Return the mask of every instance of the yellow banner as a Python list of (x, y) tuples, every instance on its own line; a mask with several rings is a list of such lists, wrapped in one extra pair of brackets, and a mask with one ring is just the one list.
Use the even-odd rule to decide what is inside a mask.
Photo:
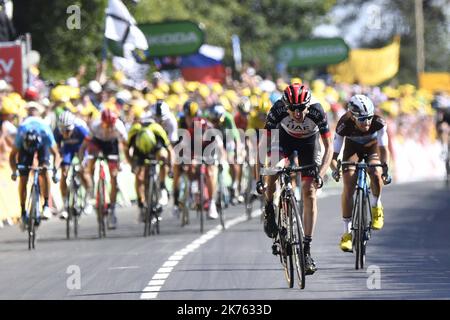
[(419, 77), (420, 88), (428, 90), (433, 92), (440, 91), (444, 91), (450, 94), (450, 73), (442, 72), (440, 73), (421, 73)]
[(341, 63), (328, 68), (328, 72), (332, 74), (335, 81), (339, 83), (357, 83), (367, 85), (377, 85), (391, 78), (397, 74), (399, 67), (400, 41), (400, 37), (396, 36), (391, 44), (382, 48), (376, 49), (361, 49), (351, 50), (349, 54), (349, 59)]

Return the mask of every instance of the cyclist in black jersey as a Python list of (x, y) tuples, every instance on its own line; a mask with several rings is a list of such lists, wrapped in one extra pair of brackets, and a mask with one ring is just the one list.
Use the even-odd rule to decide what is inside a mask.
[[(305, 237), (304, 241), (306, 268), (306, 274), (312, 274), (317, 270), (310, 253), (310, 247), (317, 215), (316, 190), (322, 183), (321, 179), (325, 174), (330, 164), (333, 152), (333, 147), (327, 117), (320, 103), (312, 97), (310, 89), (304, 85), (295, 83), (286, 87), (282, 98), (274, 103), (267, 117), (265, 127), (268, 131), (268, 136), (273, 138), (275, 129), (279, 135), (279, 145), (271, 145), (270, 141), (266, 143), (270, 148), (270, 158), (285, 161), (280, 165), (289, 165), (288, 159), (296, 152), (298, 156), (299, 166), (317, 164), (319, 168), (319, 179), (316, 180), (314, 170), (309, 170), (302, 173), (302, 193), (304, 201), (304, 215)], [(274, 237), (277, 232), (273, 202), (273, 196), (275, 189), (276, 176), (267, 176), (265, 182), (266, 186), (264, 214), (264, 231), (270, 237)], [(320, 136), (324, 146), (323, 156), (321, 157), (321, 147), (319, 141)], [(261, 191), (264, 185), (262, 181), (258, 181), (257, 186)], [(276, 166), (274, 162), (269, 166)]]

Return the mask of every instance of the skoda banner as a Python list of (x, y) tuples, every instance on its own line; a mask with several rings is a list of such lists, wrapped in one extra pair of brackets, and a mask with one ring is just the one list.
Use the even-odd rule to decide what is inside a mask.
[(197, 52), (200, 47), (204, 42), (204, 33), (197, 23), (189, 21), (172, 21), (174, 22), (169, 22), (145, 24), (139, 24), (138, 27), (146, 36), (149, 46), (148, 52), (146, 52), (146, 56), (152, 58), (156, 57), (171, 56), (188, 55)]
[(314, 39), (299, 41), (293, 41), (282, 43), (276, 51), (277, 61), (286, 65), (289, 67), (301, 67), (336, 64), (348, 58), (349, 48), (343, 39), (339, 38), (322, 38), (320, 39)]

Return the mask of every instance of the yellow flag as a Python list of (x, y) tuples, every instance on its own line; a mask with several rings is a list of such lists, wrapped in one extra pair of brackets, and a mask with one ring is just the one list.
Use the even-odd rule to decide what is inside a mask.
[(357, 83), (367, 85), (377, 85), (395, 76), (399, 68), (400, 36), (395, 36), (393, 41), (390, 45), (377, 49), (364, 49), (350, 50), (349, 59), (339, 64), (329, 67), (328, 70), (333, 75), (335, 82), (346, 83)]
[(442, 72), (440, 73), (421, 73), (419, 78), (420, 88), (428, 90), (432, 92), (439, 91), (445, 91), (450, 94), (450, 73), (446, 72)]

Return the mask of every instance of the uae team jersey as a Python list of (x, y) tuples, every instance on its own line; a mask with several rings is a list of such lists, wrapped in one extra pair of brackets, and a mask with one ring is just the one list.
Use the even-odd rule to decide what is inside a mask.
[(297, 122), (289, 115), (287, 107), (282, 100), (277, 100), (268, 113), (265, 126), (265, 129), (280, 129), (284, 131), (293, 138), (300, 139), (308, 138), (318, 133), (325, 137), (331, 136), (326, 114), (321, 105), (318, 101), (312, 98), (310, 107), (309, 107), (307, 115), (302, 123)]

